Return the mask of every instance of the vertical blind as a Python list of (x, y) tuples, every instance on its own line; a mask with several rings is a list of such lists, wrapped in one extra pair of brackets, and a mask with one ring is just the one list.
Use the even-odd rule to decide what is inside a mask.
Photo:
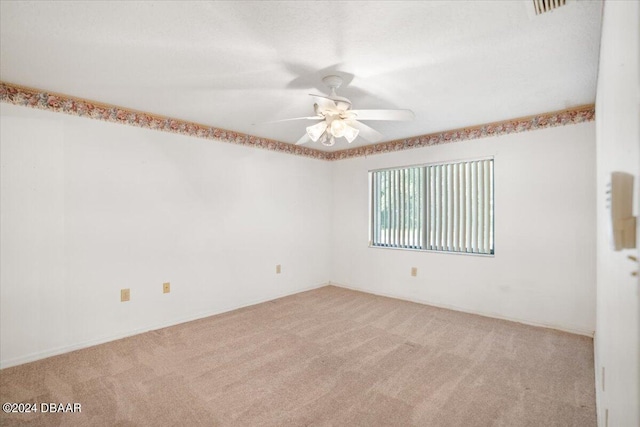
[(493, 159), (466, 161), (375, 171), (371, 173), (372, 194), (371, 201), (371, 242), (372, 246), (469, 253), (494, 254)]

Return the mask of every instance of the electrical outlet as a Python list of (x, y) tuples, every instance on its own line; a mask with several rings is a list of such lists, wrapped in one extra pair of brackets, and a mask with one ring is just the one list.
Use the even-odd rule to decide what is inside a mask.
[(411, 270), (411, 276), (416, 277), (417, 275), (417, 269), (416, 267), (412, 267)]
[(276, 266), (276, 274), (281, 274), (281, 265), (279, 264), (277, 265)]
[(130, 301), (130, 289), (126, 288), (128, 289), (121, 289), (121, 302), (125, 302)]
[(170, 282), (166, 282), (164, 283), (163, 284), (163, 293), (170, 293)]

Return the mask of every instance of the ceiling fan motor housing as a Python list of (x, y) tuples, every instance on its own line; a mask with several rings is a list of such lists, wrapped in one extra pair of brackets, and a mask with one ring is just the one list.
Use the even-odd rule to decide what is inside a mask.
[(343, 80), (340, 76), (334, 75), (328, 75), (330, 76), (326, 76), (321, 80), (333, 91), (334, 91), (342, 85)]

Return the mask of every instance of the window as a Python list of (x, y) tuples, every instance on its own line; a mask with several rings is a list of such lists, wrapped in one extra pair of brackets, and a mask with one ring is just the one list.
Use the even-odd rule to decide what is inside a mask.
[(371, 171), (371, 215), (370, 246), (382, 247), (480, 254), (494, 254), (494, 217), (493, 158), (433, 164)]

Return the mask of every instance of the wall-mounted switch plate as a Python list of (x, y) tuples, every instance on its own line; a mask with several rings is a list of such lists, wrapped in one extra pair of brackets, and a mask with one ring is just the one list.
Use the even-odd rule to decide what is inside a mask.
[(130, 289), (128, 288), (126, 289), (121, 289), (121, 302), (125, 302), (130, 301)]
[(281, 265), (279, 264), (277, 265), (276, 266), (276, 274), (281, 274)]
[(170, 293), (170, 282), (166, 282), (164, 283), (163, 284), (163, 293)]
[(412, 267), (411, 270), (411, 276), (416, 277), (417, 275), (417, 269), (416, 267)]

